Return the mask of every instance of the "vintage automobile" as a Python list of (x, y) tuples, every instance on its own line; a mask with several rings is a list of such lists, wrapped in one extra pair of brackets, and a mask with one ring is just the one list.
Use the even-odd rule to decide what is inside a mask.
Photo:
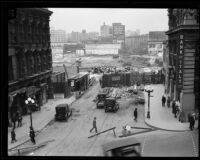
[(64, 120), (68, 120), (68, 118), (72, 115), (72, 111), (69, 106), (68, 104), (60, 104), (55, 107), (56, 112), (55, 116), (55, 120), (61, 121)]
[(117, 101), (116, 102), (116, 98), (106, 98), (104, 104), (105, 113), (106, 112), (115, 112), (119, 109), (119, 105)]
[(141, 143), (136, 139), (132, 137), (130, 138), (116, 140), (103, 144), (102, 147), (104, 155), (105, 156), (110, 157), (114, 156), (129, 157), (141, 157)]
[(144, 91), (144, 85), (142, 83), (140, 86), (140, 90), (143, 91)]
[(99, 93), (97, 96), (97, 101), (96, 106), (99, 110), (99, 108), (104, 108), (104, 103), (107, 96), (107, 94), (105, 93)]

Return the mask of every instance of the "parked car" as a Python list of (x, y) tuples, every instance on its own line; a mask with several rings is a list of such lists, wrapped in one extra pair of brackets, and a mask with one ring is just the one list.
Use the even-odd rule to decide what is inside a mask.
[(132, 137), (124, 139), (116, 140), (103, 144), (102, 147), (104, 155), (105, 156), (111, 157), (114, 156), (119, 156), (130, 157), (128, 156), (135, 157), (141, 157), (141, 143), (136, 139)]
[(144, 91), (144, 85), (142, 83), (140, 86), (140, 90), (143, 91)]
[(119, 105), (116, 100), (115, 98), (106, 98), (104, 104), (105, 112), (115, 112), (119, 109)]
[(55, 120), (59, 120), (57, 121), (64, 120), (68, 120), (68, 118), (72, 115), (72, 111), (69, 106), (68, 104), (60, 104), (56, 106), (55, 109), (56, 113), (55, 116)]
[(97, 101), (96, 106), (99, 110), (99, 108), (104, 108), (104, 103), (107, 96), (107, 94), (105, 93), (99, 93), (97, 96)]
[(145, 99), (141, 97), (137, 97), (135, 100), (135, 104), (144, 104), (145, 103)]

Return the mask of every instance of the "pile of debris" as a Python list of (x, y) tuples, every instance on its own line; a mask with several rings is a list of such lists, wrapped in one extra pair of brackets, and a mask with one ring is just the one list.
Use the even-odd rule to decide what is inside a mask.
[(144, 104), (145, 102), (143, 91), (142, 93), (141, 91), (137, 89), (137, 86), (132, 86), (130, 87), (124, 87), (120, 88), (110, 87), (102, 88), (104, 89), (99, 92), (102, 93), (106, 93), (108, 98), (109, 97), (110, 97), (118, 99), (130, 99), (130, 97), (133, 102), (134, 100), (134, 104)]

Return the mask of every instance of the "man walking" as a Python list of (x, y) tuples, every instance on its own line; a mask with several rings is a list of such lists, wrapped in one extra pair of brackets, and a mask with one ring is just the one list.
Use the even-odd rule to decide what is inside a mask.
[(35, 139), (35, 133), (32, 127), (30, 127), (30, 134), (31, 142), (34, 144), (36, 144)]
[(172, 103), (172, 113), (175, 114), (175, 100), (173, 100)]
[(16, 139), (16, 135), (14, 129), (14, 127), (11, 132), (11, 143), (18, 141)]
[(90, 129), (90, 134), (94, 128), (96, 133), (97, 133), (96, 118), (97, 117), (94, 117), (93, 124), (93, 126), (91, 130)]
[(169, 109), (170, 107), (170, 100), (171, 102), (169, 95), (167, 99), (167, 105)]
[(21, 127), (22, 125), (22, 116), (20, 112), (18, 110), (18, 127)]
[(134, 113), (134, 119), (136, 123), (137, 121), (137, 114), (138, 116), (137, 108), (135, 108)]
[(166, 98), (163, 94), (162, 99), (162, 106), (164, 107), (165, 106)]

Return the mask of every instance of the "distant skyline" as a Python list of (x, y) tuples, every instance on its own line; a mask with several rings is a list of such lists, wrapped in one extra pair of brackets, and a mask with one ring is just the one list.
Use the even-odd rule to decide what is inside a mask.
[(53, 13), (50, 18), (50, 27), (54, 29), (61, 29), (66, 31), (66, 33), (71, 33), (72, 31), (81, 32), (84, 28), (88, 32), (100, 32), (100, 26), (105, 22), (106, 25), (112, 25), (112, 23), (121, 22), (125, 27), (125, 31), (130, 30), (134, 31), (139, 28), (141, 34), (145, 34), (151, 31), (168, 31), (168, 22), (167, 9), (142, 9), (136, 8), (138, 9), (131, 8), (123, 9), (105, 8), (107, 9), (101, 8), (49, 8)]

